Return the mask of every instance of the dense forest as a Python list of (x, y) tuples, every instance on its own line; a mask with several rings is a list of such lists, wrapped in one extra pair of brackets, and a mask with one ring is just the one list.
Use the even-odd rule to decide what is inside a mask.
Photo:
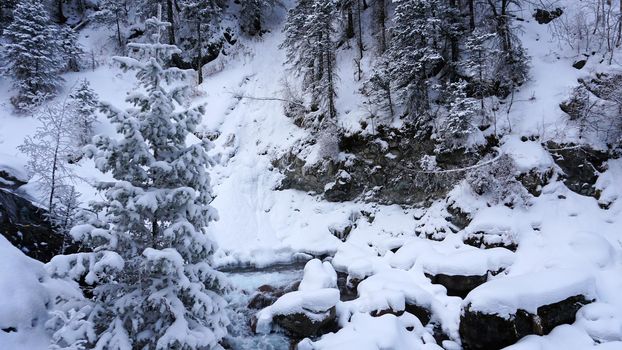
[(622, 349), (622, 185), (622, 1), (610, 0), (2, 0), (0, 8), (0, 266), (0, 349), (130, 350), (165, 349)]

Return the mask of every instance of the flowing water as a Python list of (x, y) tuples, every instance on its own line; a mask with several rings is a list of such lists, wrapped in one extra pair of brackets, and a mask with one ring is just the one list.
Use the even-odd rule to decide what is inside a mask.
[(253, 334), (250, 328), (250, 320), (259, 310), (249, 308), (248, 303), (261, 285), (269, 285), (278, 289), (286, 287), (302, 279), (304, 263), (294, 263), (286, 265), (281, 265), (258, 269), (254, 268), (238, 268), (230, 269), (225, 272), (232, 283), (237, 289), (228, 296), (229, 306), (229, 317), (232, 323), (229, 329), (228, 348), (235, 350), (290, 350), (290, 340), (285, 334), (278, 332), (267, 334)]

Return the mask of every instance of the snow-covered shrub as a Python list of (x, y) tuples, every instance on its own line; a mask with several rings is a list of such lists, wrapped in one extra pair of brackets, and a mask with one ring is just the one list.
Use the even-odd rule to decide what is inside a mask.
[(484, 196), (493, 204), (503, 204), (512, 207), (526, 206), (529, 202), (530, 195), (520, 182), (516, 178), (519, 172), (512, 158), (506, 154), (502, 154), (497, 160), (489, 164), (478, 167), (468, 173), (466, 180), (474, 192), (479, 195)]
[(19, 150), (28, 156), (27, 170), (31, 173), (39, 189), (45, 197), (45, 202), (48, 206), (49, 213), (53, 213), (55, 205), (63, 192), (71, 192), (70, 182), (75, 175), (73, 169), (69, 163), (75, 154), (76, 146), (76, 135), (71, 114), (66, 103), (51, 103), (42, 111), (35, 116), (41, 124), (36, 130), (35, 135), (26, 137), (23, 144), (19, 146)]

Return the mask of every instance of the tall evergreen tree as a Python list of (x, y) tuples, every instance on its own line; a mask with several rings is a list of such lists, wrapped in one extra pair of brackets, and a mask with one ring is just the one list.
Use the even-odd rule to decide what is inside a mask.
[(65, 70), (76, 72), (80, 70), (80, 61), (81, 57), (84, 52), (81, 46), (79, 45), (76, 32), (68, 25), (60, 25), (57, 29), (58, 36), (57, 37), (59, 41), (62, 55), (65, 62)]
[(219, 20), (223, 10), (219, 0), (184, 0), (181, 3), (182, 13), (187, 20), (185, 24), (187, 27), (187, 32), (193, 33), (195, 40), (193, 44), (196, 54), (194, 59), (197, 73), (198, 73), (198, 83), (201, 84), (203, 80), (202, 71), (202, 67), (204, 63), (204, 46), (217, 33)]
[[(287, 62), (295, 72), (303, 76), (303, 90), (311, 95), (313, 109), (319, 111), (322, 116), (331, 119), (336, 118), (335, 100), (336, 96), (336, 66), (335, 45), (333, 38), (335, 31), (333, 20), (336, 8), (334, 1), (312, 0), (302, 0), (290, 11), (284, 29), (286, 36), (282, 46), (287, 51)], [(320, 125), (325, 120), (320, 117)]]
[(84, 79), (75, 90), (70, 93), (71, 106), (75, 115), (74, 123), (76, 127), (80, 145), (85, 145), (89, 143), (93, 134), (93, 125), (96, 120), (95, 110), (99, 104), (99, 99), (96, 93), (90, 86), (88, 80)]
[(263, 18), (266, 11), (274, 5), (274, 0), (247, 0), (240, 3), (240, 25), (243, 31), (252, 36), (257, 34), (261, 34), (264, 20)]
[(13, 77), (15, 81), (14, 85), (18, 91), (18, 95), (11, 99), (13, 103), (18, 109), (24, 109), (48, 95), (53, 95), (61, 84), (63, 80), (59, 74), (64, 67), (63, 53), (58, 39), (56, 35), (57, 31), (51, 22), (44, 7), (39, 0), (23, 0), (18, 3), (14, 11), (14, 19), (10, 26), (5, 30), (4, 34), (8, 41), (2, 58), (5, 63), (1, 70), (2, 74)]
[(186, 144), (186, 139), (200, 123), (204, 107), (184, 108), (190, 87), (185, 82), (190, 72), (166, 67), (166, 60), (179, 51), (176, 46), (160, 43), (161, 35), (170, 24), (161, 21), (159, 15), (146, 21), (152, 39), (150, 43), (129, 45), (136, 56), (114, 58), (123, 68), (135, 71), (141, 86), (139, 90), (128, 95), (127, 101), (135, 107), (124, 111), (105, 104), (103, 110), (122, 135), (121, 139), (99, 136), (89, 152), (101, 172), (110, 172), (115, 180), (97, 185), (106, 199), (93, 205), (94, 209), (106, 215), (102, 223), (77, 226), (72, 233), (90, 243), (96, 255), (112, 257), (101, 264), (110, 263), (110, 268), (100, 275), (94, 290), (94, 306), (92, 319), (99, 333), (95, 349), (215, 349), (225, 334), (229, 322), (224, 312), (225, 302), (221, 295), (226, 285), (223, 275), (213, 269), (208, 262), (215, 247), (203, 229), (218, 215), (209, 204), (212, 198), (209, 176), (205, 170), (211, 161), (206, 152), (207, 143)]
[(393, 39), (388, 54), (390, 58), (390, 69), (391, 77), (405, 102), (406, 111), (411, 118), (417, 118), (416, 122), (425, 122), (421, 119), (429, 110), (430, 105), (429, 92), (430, 83), (429, 78), (436, 72), (436, 68), (444, 61), (439, 49), (438, 19), (435, 15), (437, 0), (398, 0), (394, 18)]

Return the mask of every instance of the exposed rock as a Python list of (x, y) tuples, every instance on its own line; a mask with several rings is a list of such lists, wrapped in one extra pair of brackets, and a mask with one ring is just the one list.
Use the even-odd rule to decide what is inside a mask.
[(425, 325), (429, 323), (432, 317), (432, 314), (430, 310), (422, 306), (414, 304), (406, 303), (405, 307), (405, 311), (417, 317), (423, 325)]
[(575, 90), (575, 94), (574, 92), (569, 99), (559, 104), (560, 109), (564, 112), (569, 116), (571, 120), (575, 120), (580, 118), (583, 114), (586, 109), (587, 105), (587, 99), (584, 94), (581, 90)]
[[(400, 129), (382, 127), (378, 128), (376, 135), (365, 135), (358, 133), (341, 136), (338, 150), (348, 155), (338, 160), (328, 159), (311, 164), (306, 164), (301, 154), (304, 149), (313, 146), (313, 140), (273, 162), (273, 165), (281, 170), (285, 176), (280, 185), (281, 190), (291, 188), (314, 193), (323, 194), (326, 199), (332, 201), (349, 201), (357, 198), (387, 204), (413, 204), (440, 198), (446, 194), (461, 173), (435, 174), (420, 172), (419, 160), (425, 155), (434, 154), (435, 143), (429, 137), (415, 136), (420, 134), (414, 126), (406, 126)], [(463, 149), (455, 152), (437, 155), (437, 165), (443, 169), (458, 168), (474, 164), (481, 156), (476, 153), (466, 153)]]
[(575, 320), (577, 310), (591, 301), (580, 295), (571, 297), (556, 303), (539, 307), (536, 314), (532, 314), (520, 309), (509, 318), (504, 318), (497, 315), (471, 311), (467, 305), (462, 315), (459, 330), (464, 349), (500, 349), (515, 343), (524, 336), (531, 334), (543, 335), (549, 333), (553, 328), (562, 324), (572, 324)]
[(328, 227), (328, 228), (332, 235), (338, 238), (342, 241), (345, 242), (353, 228), (353, 223), (348, 223), (350, 224), (340, 225), (332, 225)]
[(594, 150), (587, 146), (578, 146), (570, 144), (557, 144), (552, 142), (548, 142), (547, 147), (555, 162), (563, 171), (562, 178), (565, 185), (571, 190), (582, 195), (589, 196), (595, 196), (596, 192), (594, 185), (600, 172), (605, 171), (604, 166), (609, 157), (607, 153), (603, 151)]
[(382, 316), (386, 314), (392, 314), (396, 316), (401, 316), (405, 311), (417, 317), (423, 325), (427, 325), (430, 321), (432, 316), (431, 311), (421, 306), (413, 304), (406, 303), (404, 309), (396, 310), (390, 308), (388, 309), (370, 311), (370, 315), (374, 317), (378, 317)]
[(444, 286), (447, 290), (447, 295), (452, 296), (457, 296), (463, 298), (471, 291), (480, 285), (486, 282), (489, 274), (479, 275), (452, 275), (440, 274), (432, 275), (426, 273), (426, 276), (430, 279), (432, 283)]
[(464, 239), (464, 243), (475, 247), (487, 249), (495, 248), (499, 247), (507, 249), (514, 252), (517, 250), (518, 244), (513, 238), (514, 236), (509, 232), (505, 232), (501, 231), (493, 232), (476, 231), (474, 232), (470, 232), (465, 234)]
[(43, 262), (48, 262), (51, 258), (59, 253), (63, 244), (63, 237), (55, 232), (50, 224), (46, 219), (46, 212), (42, 208), (38, 208), (29, 201), (11, 192), (0, 189), (0, 234), (4, 235), (11, 243), (27, 255)]
[(337, 271), (337, 275), (338, 277), (337, 282), (337, 286), (340, 292), (340, 301), (349, 301), (357, 298), (357, 292), (356, 287), (353, 288), (351, 284), (349, 284), (349, 277), (347, 273)]
[(329, 183), (325, 185), (324, 190), (324, 197), (327, 201), (334, 202), (340, 202), (352, 200), (359, 194), (361, 189), (358, 185), (354, 183), (352, 178), (348, 172), (342, 169), (336, 174), (334, 181)]
[(304, 313), (297, 313), (286, 315), (274, 315), (274, 322), (286, 331), (290, 335), (297, 338), (304, 338), (319, 335), (323, 333), (337, 328), (336, 321), (336, 310), (334, 306), (328, 310), (322, 313), (314, 313), (314, 319), (312, 319)]
[(249, 302), (248, 307), (252, 309), (262, 309), (272, 304), (280, 297), (287, 293), (297, 290), (300, 282), (296, 282), (289, 285), (283, 288), (279, 288), (269, 285), (263, 285), (259, 287), (254, 295)]
[(536, 9), (536, 11), (533, 15), (534, 19), (540, 24), (547, 24), (559, 17), (563, 14), (563, 10), (561, 8), (557, 8), (551, 11), (550, 11), (542, 9)]
[(574, 65), (572, 65), (575, 69), (579, 70), (583, 68), (586, 65), (587, 61), (586, 59), (581, 59), (583, 60), (579, 60), (572, 64)]
[(536, 197), (540, 195), (542, 187), (548, 184), (554, 173), (553, 169), (550, 169), (542, 174), (538, 169), (533, 168), (529, 172), (521, 174), (517, 178), (527, 190), (530, 194)]
[(444, 218), (449, 222), (454, 225), (460, 230), (466, 228), (470, 224), (471, 220), (468, 214), (463, 212), (461, 208), (450, 205), (447, 207), (447, 211), (451, 216)]

